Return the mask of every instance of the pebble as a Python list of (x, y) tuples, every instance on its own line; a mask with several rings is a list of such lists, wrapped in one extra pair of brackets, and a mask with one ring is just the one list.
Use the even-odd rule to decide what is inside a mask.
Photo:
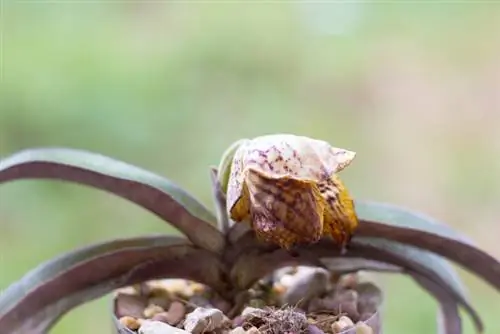
[(193, 304), (197, 306), (207, 308), (211, 308), (212, 306), (211, 302), (206, 298), (202, 296), (198, 295), (195, 295), (189, 298), (189, 304)]
[(156, 321), (145, 321), (139, 329), (137, 334), (189, 334), (189, 332), (169, 325), (162, 322)]
[(132, 330), (137, 330), (140, 326), (140, 322), (136, 318), (129, 316), (124, 316), (119, 319), (119, 322), (125, 327)]
[(339, 293), (333, 297), (334, 298), (330, 297), (323, 300), (323, 305), (324, 309), (331, 310), (335, 310), (347, 313), (348, 316), (358, 322), (360, 315), (358, 309), (358, 293), (354, 290), (348, 289), (337, 292)]
[(383, 300), (383, 295), (381, 291), (378, 287), (371, 283), (366, 282), (358, 284), (357, 290), (359, 294), (358, 303), (358, 308), (361, 313), (374, 313), (377, 311)]
[(292, 281), (289, 283), (287, 291), (283, 294), (282, 299), (283, 304), (298, 306), (306, 304), (312, 299), (321, 295), (327, 291), (330, 278), (330, 274), (327, 270), (320, 268), (305, 267), (298, 270), (296, 274), (292, 276)]
[(264, 300), (255, 298), (248, 301), (248, 303), (251, 307), (260, 308), (264, 308), (267, 304)]
[(339, 320), (338, 320), (332, 324), (332, 331), (335, 333), (341, 333), (341, 332), (349, 329), (354, 327), (354, 323), (353, 322), (350, 318), (345, 316), (341, 316)]
[(290, 274), (286, 274), (282, 276), (281, 275), (279, 282), (281, 285), (287, 289), (293, 284), (294, 280), (294, 275)]
[(115, 313), (118, 318), (120, 318), (125, 316), (129, 316), (138, 318), (143, 316), (143, 311), (147, 305), (147, 298), (142, 296), (126, 294), (118, 294), (115, 298)]
[(167, 312), (164, 312), (156, 314), (150, 319), (154, 321), (158, 321), (169, 324), (168, 319), (168, 314)]
[(358, 300), (358, 296), (359, 296), (357, 291), (352, 289), (348, 289), (340, 291), (339, 291), (335, 298), (337, 298), (341, 301), (353, 301), (357, 302)]
[(254, 327), (252, 327), (246, 331), (246, 334), (259, 334), (261, 333), (258, 328)]
[(275, 283), (274, 283), (272, 288), (274, 293), (279, 296), (281, 296), (287, 291), (287, 287), (282, 284), (279, 282)]
[(164, 289), (170, 292), (179, 292), (188, 291), (189, 289), (190, 281), (183, 279), (162, 279), (158, 280), (154, 280), (149, 282), (150, 287), (152, 288), (156, 287), (159, 288)]
[(171, 325), (176, 325), (182, 321), (186, 313), (186, 306), (182, 303), (178, 301), (174, 301), (170, 306), (167, 312), (167, 323)]
[(264, 314), (264, 311), (261, 309), (253, 307), (248, 306), (241, 312), (241, 316), (244, 318), (245, 318), (249, 316), (259, 315)]
[(168, 293), (184, 297), (189, 298), (205, 290), (205, 286), (202, 284), (183, 279), (163, 279), (161, 280), (155, 280), (148, 283), (150, 289), (162, 289), (168, 292)]
[(325, 334), (323, 330), (322, 331), (319, 327), (310, 324), (307, 329), (308, 333), (311, 334)]
[(274, 272), (271, 276), (273, 281), (278, 281), (285, 275), (292, 275), (297, 272), (297, 267), (291, 266), (287, 266), (276, 270)]
[(149, 286), (148, 284), (149, 288), (149, 292), (147, 295), (149, 299), (149, 301), (148, 299), (149, 304), (154, 304), (160, 306), (164, 309), (168, 308), (172, 299), (171, 295), (165, 288), (156, 286)]
[(371, 327), (364, 323), (360, 322), (359, 321), (356, 325), (356, 334), (373, 334), (373, 330)]
[(356, 334), (373, 334), (374, 332), (372, 328), (364, 323), (360, 322), (359, 321), (356, 325)]
[(155, 315), (164, 312), (164, 309), (161, 307), (157, 305), (151, 304), (146, 307), (143, 312), (144, 317), (148, 319), (153, 317)]
[(120, 294), (137, 295), (137, 290), (132, 286), (126, 286), (128, 287), (124, 287), (116, 289), (114, 292), (115, 297), (119, 295)]
[(230, 334), (245, 334), (246, 332), (243, 327), (237, 327), (233, 329), (230, 332)]
[(137, 295), (145, 296), (149, 295), (150, 291), (150, 288), (147, 282), (143, 282), (145, 283), (140, 283), (133, 285), (133, 287), (135, 290)]
[(355, 289), (357, 286), (359, 282), (359, 278), (357, 273), (353, 273), (349, 274), (346, 274), (341, 276), (338, 281), (336, 286), (337, 290), (350, 289)]
[(198, 307), (192, 312), (187, 314), (186, 318), (184, 322), (184, 328), (189, 332), (196, 334), (200, 334), (204, 332), (216, 330), (214, 329), (221, 327), (224, 317), (223, 313), (219, 309)]
[(353, 326), (354, 324), (352, 320), (349, 317), (345, 316), (341, 316), (338, 321), (342, 322), (348, 326)]
[(239, 315), (234, 318), (233, 317), (232, 324), (234, 326), (242, 326), (244, 324), (245, 320), (243, 316)]

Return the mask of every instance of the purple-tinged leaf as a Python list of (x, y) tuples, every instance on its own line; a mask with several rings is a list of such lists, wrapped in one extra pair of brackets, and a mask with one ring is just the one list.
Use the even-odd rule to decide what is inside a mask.
[(465, 289), (457, 273), (449, 262), (437, 255), (419, 248), (379, 238), (363, 238), (359, 237), (354, 240), (352, 245), (353, 251), (360, 247), (359, 251), (371, 254), (367, 258), (385, 262), (402, 267), (408, 273), (415, 273), (432, 282), (452, 297), (454, 301), (465, 309), (471, 318), (478, 333), (483, 332), (483, 325), (479, 315), (469, 302)]
[(450, 227), (440, 223), (433, 219), (420, 214), (403, 209), (393, 205), (373, 202), (355, 201), (356, 211), (360, 219), (359, 226), (355, 233), (358, 236), (384, 238), (425, 249), (454, 261), (486, 281), (500, 291), (500, 262), (490, 255), (476, 247), (469, 239), (455, 231)]
[(224, 246), (224, 237), (211, 223), (215, 223), (215, 218), (211, 212), (187, 192), (167, 179), (153, 173), (123, 162), (102, 155), (79, 150), (60, 148), (40, 148), (22, 151), (12, 155), (0, 161), (0, 183), (10, 181), (22, 179), (53, 179), (73, 182), (107, 191), (133, 202), (154, 213), (177, 228), (183, 233), (196, 245), (212, 251), (221, 252)]
[(118, 288), (154, 279), (165, 278), (182, 278), (194, 280), (209, 285), (222, 294), (228, 291), (225, 282), (225, 269), (215, 253), (195, 247), (182, 238), (165, 236), (117, 240), (94, 245), (71, 252), (42, 264), (8, 287), (0, 296), (0, 332), (12, 334), (34, 334), (45, 333), (64, 314), (77, 306), (106, 294)]
[[(448, 291), (424, 276), (418, 274), (410, 271), (406, 271), (418, 284), (438, 301), (440, 306), (437, 322), (438, 328), (438, 334), (458, 334), (462, 333), (462, 323), (459, 311), (459, 305)], [(363, 270), (364, 271), (384, 272), (393, 273), (401, 273), (405, 271), (402, 268), (392, 265), (377, 261), (360, 258), (354, 258), (337, 257), (333, 258), (325, 258), (321, 260), (329, 270), (338, 273), (343, 274), (355, 272)]]
[[(410, 271), (406, 271), (418, 284), (438, 301), (440, 306), (437, 322), (438, 328), (438, 334), (462, 334), (462, 323), (459, 311), (459, 306), (452, 295), (449, 294), (448, 291), (424, 276), (418, 274)], [(328, 269), (334, 272), (342, 274), (350, 273), (360, 271), (368, 271), (394, 273), (401, 273), (405, 271), (402, 268), (392, 265), (377, 261), (360, 258), (353, 258), (337, 257), (335, 258), (328, 258), (322, 259)]]
[(382, 272), (386, 272), (395, 273), (404, 271), (400, 267), (382, 262), (373, 260), (368, 260), (363, 258), (345, 257), (326, 257), (320, 259), (320, 260), (328, 270), (342, 274), (356, 272), (362, 270), (369, 271)]
[(462, 334), (462, 322), (460, 317), (458, 304), (454, 298), (447, 291), (437, 284), (427, 278), (422, 276), (412, 275), (416, 282), (418, 283), (433, 296), (439, 303), (440, 307), (438, 311), (437, 324), (438, 334)]

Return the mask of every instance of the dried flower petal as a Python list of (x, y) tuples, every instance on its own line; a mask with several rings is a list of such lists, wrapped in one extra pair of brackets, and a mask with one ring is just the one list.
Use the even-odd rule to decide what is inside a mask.
[(227, 205), (229, 217), (237, 222), (247, 221), (251, 223), (258, 236), (266, 241), (275, 243), (286, 249), (298, 243), (312, 243), (318, 241), (324, 234), (331, 235), (342, 247), (348, 242), (358, 223), (352, 200), (336, 173), (348, 166), (355, 157), (355, 152), (333, 147), (326, 142), (305, 137), (282, 134), (258, 137), (252, 140), (240, 141), (232, 162), (227, 189)]

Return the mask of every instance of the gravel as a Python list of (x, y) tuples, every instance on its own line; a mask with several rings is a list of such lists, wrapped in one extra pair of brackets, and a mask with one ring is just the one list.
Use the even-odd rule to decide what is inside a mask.
[[(304, 333), (321, 334), (377, 334), (379, 329), (370, 327), (365, 321), (373, 317), (382, 302), (382, 293), (373, 283), (359, 282), (357, 274), (351, 274), (340, 277), (331, 277), (330, 273), (324, 269), (298, 266), (283, 268), (258, 283), (245, 294), (246, 298), (241, 308), (234, 313), (234, 305), (224, 300), (213, 291), (204, 285), (186, 280), (157, 280), (118, 290), (115, 297), (115, 315), (123, 326), (138, 334), (190, 333), (197, 334), (300, 334)], [(230, 313), (236, 316), (230, 318)]]

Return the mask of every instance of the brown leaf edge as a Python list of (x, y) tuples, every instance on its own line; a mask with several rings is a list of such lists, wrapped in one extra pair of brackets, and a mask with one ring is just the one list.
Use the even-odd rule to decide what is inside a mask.
[(73, 251), (42, 264), (8, 287), (0, 296), (0, 326), (2, 333), (17, 334), (33, 334), (46, 333), (65, 313), (82, 304), (111, 292), (116, 289), (153, 279), (166, 278), (181, 278), (194, 280), (209, 285), (222, 294), (227, 291), (225, 268), (215, 253), (196, 247), (180, 237), (166, 236), (152, 236), (139, 238), (116, 240), (93, 245)]
[(356, 236), (373, 237), (380, 237), (425, 249), (454, 261), (486, 281), (500, 292), (500, 262), (492, 256), (477, 247), (467, 238), (450, 227), (422, 214), (389, 204), (365, 201), (355, 201), (356, 211), (360, 220), (359, 226), (356, 232)]
[(53, 179), (74, 182), (109, 192), (126, 199), (152, 212), (178, 229), (195, 244), (203, 248), (221, 253), (225, 243), (224, 236), (210, 223), (215, 223), (215, 218), (212, 213), (192, 196), (174, 183), (163, 177), (129, 164), (98, 154), (80, 150), (64, 148), (36, 148), (18, 152), (0, 161), (0, 183), (23, 179)]
[[(483, 332), (483, 324), (478, 314), (468, 301), (463, 287), (457, 274), (448, 262), (436, 255), (424, 250), (379, 238), (356, 237), (352, 240), (349, 250), (343, 257), (348, 258), (362, 258), (366, 260), (372, 260), (399, 267), (407, 273), (413, 276), (418, 275), (430, 280), (440, 287), (451, 298), (465, 309), (470, 316), (478, 333)], [(342, 256), (331, 240), (325, 239), (316, 244), (302, 247), (296, 249), (297, 256), (292, 256), (287, 252), (272, 246), (262, 244), (255, 239), (253, 232), (249, 230), (239, 241), (229, 253), (239, 254), (230, 260), (235, 261), (230, 274), (231, 279), (239, 288), (244, 289), (250, 287), (254, 282), (277, 268), (282, 266), (303, 264), (318, 265), (318, 258), (337, 258)], [(247, 247), (252, 243), (248, 239), (253, 239), (253, 246)], [(246, 247), (243, 252), (240, 247)]]

